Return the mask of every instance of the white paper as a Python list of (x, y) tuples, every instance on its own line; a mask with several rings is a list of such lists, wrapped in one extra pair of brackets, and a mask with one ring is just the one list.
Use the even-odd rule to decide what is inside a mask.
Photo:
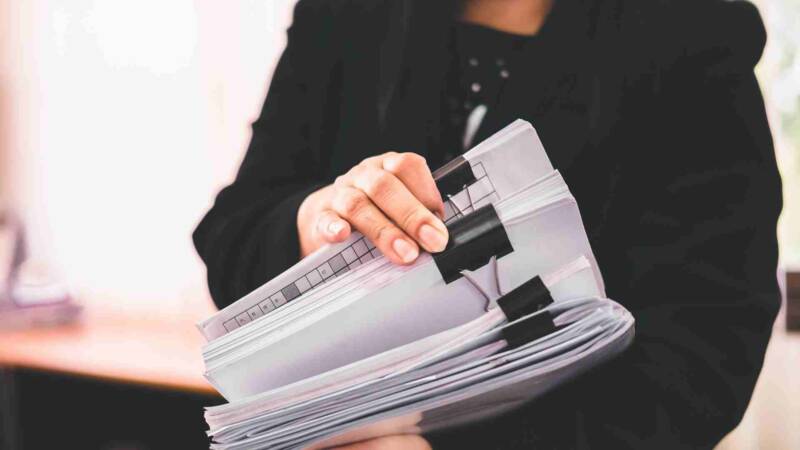
[[(380, 256), (374, 245), (358, 233), (354, 233), (347, 241), (322, 248), (302, 260), (286, 271), (198, 325), (205, 338), (210, 341), (233, 331), (265, 316), (353, 269), (358, 266)], [(496, 201), (514, 193), (534, 180), (552, 171), (552, 167), (536, 132), (529, 123), (519, 119), (463, 155), (472, 168), (476, 182), (460, 193), (446, 200), (446, 222), (469, 213), (479, 207)], [(515, 161), (514, 165), (508, 165), (506, 161)]]
[[(209, 342), (202, 349), (207, 378), (230, 403), (207, 408), (206, 417), (215, 450), (325, 448), (389, 434), (426, 432), (481, 420), (517, 407), (622, 352), (632, 340), (634, 319), (623, 307), (605, 298), (602, 276), (591, 249), (576, 202), (560, 174), (553, 169), (532, 126), (518, 120), (463, 155), (476, 181), (446, 199), (447, 225), (491, 203), (513, 250), (508, 254), (486, 256), (477, 269), (461, 271), (461, 278), (446, 283), (434, 257), (424, 253), (411, 266), (395, 266), (357, 235), (345, 244), (324, 248), (200, 325)], [(509, 324), (502, 307), (502, 297), (534, 277), (538, 277), (554, 301), (549, 306)], [(510, 330), (524, 329), (539, 320), (556, 327), (531, 342), (520, 344)], [(437, 171), (437, 177), (456, 166), (454, 162)], [(257, 312), (247, 312), (266, 301), (271, 303)], [(295, 291), (284, 290), (289, 282)]]

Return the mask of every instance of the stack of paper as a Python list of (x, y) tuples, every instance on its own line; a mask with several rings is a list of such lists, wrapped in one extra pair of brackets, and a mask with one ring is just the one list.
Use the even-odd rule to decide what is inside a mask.
[(208, 409), (206, 416), (215, 448), (302, 448), (311, 445), (329, 446), (392, 433), (425, 431), (466, 422), (506, 411), (623, 350), (632, 337), (633, 320), (626, 310), (605, 297), (602, 279), (584, 230), (577, 205), (560, 174), (553, 169), (533, 128), (527, 122), (517, 121), (434, 174), (445, 200), (450, 241), (444, 252), (435, 255), (423, 254), (411, 266), (394, 266), (358, 234), (343, 244), (325, 247), (200, 325), (209, 342), (203, 350), (207, 378), (231, 403)]
[[(445, 199), (445, 222), (449, 224), (478, 208), (514, 194), (538, 179), (553, 172), (553, 168), (533, 127), (525, 121), (517, 120), (481, 144), (433, 173), (440, 191)], [(305, 258), (294, 266), (199, 325), (201, 331), (208, 340), (213, 340), (231, 332), (272, 311), (337, 278), (341, 274), (381, 256), (372, 244), (358, 233), (354, 233), (346, 242), (325, 247)]]

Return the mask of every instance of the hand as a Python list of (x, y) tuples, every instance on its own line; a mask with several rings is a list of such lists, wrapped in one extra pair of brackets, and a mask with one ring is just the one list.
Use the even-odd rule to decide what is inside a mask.
[(423, 437), (416, 435), (397, 435), (378, 438), (353, 444), (337, 447), (333, 450), (432, 450), (430, 445)]
[(418, 257), (420, 246), (429, 252), (440, 252), (445, 248), (449, 234), (443, 222), (444, 205), (431, 173), (423, 157), (413, 153), (401, 153), (389, 152), (363, 161), (333, 183), (309, 195), (299, 208), (297, 222), (302, 257), (307, 255), (325, 244), (344, 241), (350, 234), (353, 227), (366, 236), (384, 255), (397, 264), (410, 264)]

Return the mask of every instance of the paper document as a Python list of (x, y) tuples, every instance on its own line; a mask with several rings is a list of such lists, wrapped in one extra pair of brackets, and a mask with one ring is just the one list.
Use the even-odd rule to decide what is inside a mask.
[(357, 233), (344, 243), (325, 247), (199, 325), (208, 342), (202, 350), (206, 377), (229, 403), (207, 408), (205, 416), (214, 450), (326, 448), (389, 434), (420, 433), (466, 424), (510, 411), (624, 351), (633, 339), (634, 319), (624, 307), (606, 297), (601, 273), (584, 229), (578, 205), (561, 174), (552, 167), (532, 125), (518, 120), (434, 173), (445, 203), (450, 240), (444, 251), (434, 254), (422, 253), (412, 265), (395, 266)]
[[(445, 222), (450, 223), (482, 206), (499, 200), (517, 191), (536, 179), (552, 171), (552, 167), (536, 132), (527, 122), (518, 120), (460, 157), (433, 173), (445, 201)], [(372, 243), (359, 233), (353, 233), (345, 242), (326, 246), (301, 261), (280, 275), (203, 322), (199, 326), (207, 340), (215, 339), (257, 319), (319, 287), (352, 269), (382, 255)], [(507, 161), (515, 161), (510, 167)]]

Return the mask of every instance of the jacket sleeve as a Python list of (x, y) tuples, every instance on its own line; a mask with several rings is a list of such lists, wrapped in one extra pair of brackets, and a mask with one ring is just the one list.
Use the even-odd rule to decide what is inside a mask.
[[(627, 149), (605, 231), (613, 235), (613, 256), (601, 260), (610, 296), (625, 305), (636, 318), (636, 338), (630, 349), (619, 358), (536, 401), (524, 409), (463, 430), (429, 436), (434, 449), (456, 448), (468, 442), (475, 448), (638, 448), (711, 448), (739, 423), (746, 409), (763, 362), (763, 358), (780, 301), (776, 277), (777, 259), (776, 225), (781, 206), (780, 182), (761, 94), (752, 70), (761, 50), (744, 58), (727, 45), (685, 55), (682, 67), (672, 72), (673, 87), (664, 86), (662, 112), (652, 116), (661, 122), (646, 147)], [(754, 8), (732, 3), (747, 26), (735, 28), (746, 39), (764, 44), (764, 32)]]
[(301, 0), (295, 8), (293, 23), (288, 31), (287, 45), (276, 67), (262, 112), (252, 127), (252, 139), (234, 182), (219, 193), (212, 208), (201, 221), (193, 235), (195, 247), (206, 265), (209, 289), (217, 306), (223, 308), (287, 268), (299, 259), (299, 247), (296, 226), (297, 209), (307, 195), (324, 184), (320, 168), (323, 149), (318, 148), (317, 141), (327, 90), (324, 75), (331, 73), (333, 62), (330, 16), (322, 10), (323, 2)]

